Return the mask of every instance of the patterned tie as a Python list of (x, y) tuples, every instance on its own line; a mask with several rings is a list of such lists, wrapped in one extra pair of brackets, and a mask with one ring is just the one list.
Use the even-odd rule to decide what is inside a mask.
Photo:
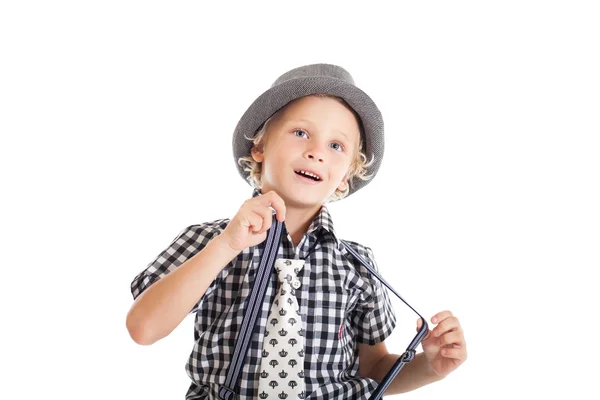
[(271, 307), (264, 336), (258, 393), (259, 398), (272, 400), (281, 399), (296, 400), (305, 398), (304, 365), (304, 329), (295, 292), (301, 285), (297, 275), (304, 265), (304, 260), (282, 259), (277, 259), (274, 267), (277, 273), (279, 282), (279, 288)]

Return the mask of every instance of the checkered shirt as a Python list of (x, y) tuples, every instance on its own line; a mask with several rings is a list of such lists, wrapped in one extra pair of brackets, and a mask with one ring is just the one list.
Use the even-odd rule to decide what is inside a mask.
[[(295, 292), (303, 319), (306, 343), (304, 367), (307, 399), (356, 399), (368, 397), (377, 386), (377, 381), (359, 375), (358, 343), (377, 344), (390, 335), (396, 324), (396, 317), (385, 287), (347, 251), (335, 234), (331, 217), (324, 204), (296, 249), (288, 232), (284, 228), (277, 258), (302, 259), (306, 260), (299, 274), (301, 285)], [(218, 399), (219, 386), (225, 382), (237, 335), (244, 317), (244, 301), (250, 293), (262, 256), (262, 249), (259, 245), (245, 249), (226, 265), (189, 313), (195, 315), (194, 347), (184, 368), (192, 382), (185, 396), (185, 400), (200, 399)], [(220, 219), (190, 226), (181, 231), (164, 251), (131, 281), (131, 291), (134, 299), (155, 282), (201, 251), (208, 243), (225, 229), (230, 219)], [(238, 399), (257, 399), (262, 344), (270, 306), (275, 295), (277, 280), (274, 273), (265, 293), (265, 300), (250, 342), (244, 366), (235, 389)], [(372, 250), (358, 243), (346, 241), (379, 272)], [(261, 194), (255, 189), (253, 197)]]

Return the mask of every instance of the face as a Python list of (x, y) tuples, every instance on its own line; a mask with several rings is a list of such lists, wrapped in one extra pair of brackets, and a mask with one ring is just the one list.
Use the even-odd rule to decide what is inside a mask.
[[(314, 206), (323, 204), (337, 189), (344, 190), (347, 185), (347, 172), (356, 156), (360, 134), (358, 122), (351, 111), (335, 99), (307, 96), (289, 103), (269, 124), (266, 141), (262, 149), (253, 149), (252, 156), (256, 162), (262, 162), (262, 194), (274, 189), (283, 198), (287, 206)], [(312, 172), (320, 177), (317, 181), (300, 175), (300, 171)]]

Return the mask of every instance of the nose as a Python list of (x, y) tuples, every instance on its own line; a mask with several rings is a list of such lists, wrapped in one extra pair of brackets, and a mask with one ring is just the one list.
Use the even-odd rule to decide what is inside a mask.
[(321, 162), (325, 161), (324, 160), (325, 151), (320, 143), (317, 143), (313, 146), (312, 146), (306, 150), (305, 155), (307, 158), (311, 159), (315, 159)]
[(320, 156), (315, 157), (312, 152), (311, 154), (309, 151), (308, 156), (309, 159), (315, 159), (316, 157), (318, 161), (322, 162), (323, 160), (324, 159)]

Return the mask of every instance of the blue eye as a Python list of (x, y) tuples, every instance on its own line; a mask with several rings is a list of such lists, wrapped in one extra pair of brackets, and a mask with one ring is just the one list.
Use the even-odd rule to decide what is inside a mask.
[[(294, 134), (296, 134), (298, 132), (302, 132), (306, 134), (306, 132), (300, 129), (296, 129), (295, 131), (294, 129)], [(297, 136), (299, 135), (294, 135)]]
[[(342, 144), (335, 142), (331, 144), (339, 146), (337, 147), (339, 148), (333, 148), (337, 151), (344, 151), (344, 147)], [(303, 134), (307, 135), (307, 132), (301, 129), (295, 129), (293, 132), (296, 137), (303, 137), (296, 134), (299, 132), (303, 133)]]
[(340, 151), (343, 151), (343, 146), (338, 143), (334, 143), (332, 144), (338, 145)]

